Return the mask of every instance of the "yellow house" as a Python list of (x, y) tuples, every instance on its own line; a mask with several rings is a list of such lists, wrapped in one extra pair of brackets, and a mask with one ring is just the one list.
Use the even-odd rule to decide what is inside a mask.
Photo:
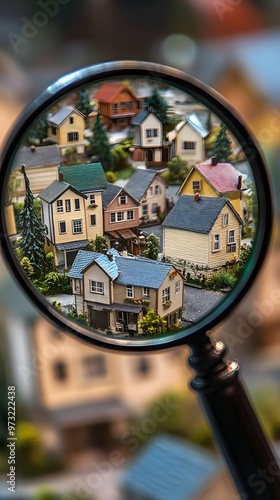
[(228, 198), (242, 219), (243, 217), (243, 192), (246, 188), (243, 183), (242, 176), (231, 163), (217, 163), (216, 159), (212, 158), (211, 160), (194, 166), (189, 173), (178, 192), (178, 194), (193, 195), (197, 192), (199, 192), (201, 196), (218, 197)]
[(163, 253), (166, 258), (179, 265), (192, 275), (192, 265), (198, 266), (199, 271), (206, 275), (219, 269), (231, 262), (239, 259), (240, 255), (242, 220), (237, 212), (229, 200), (225, 198), (203, 197), (196, 193), (196, 196), (182, 195), (169, 213), (163, 223)]
[(84, 153), (85, 147), (84, 131), (86, 127), (85, 116), (78, 110), (71, 106), (64, 106), (48, 117), (49, 126), (48, 133), (48, 140), (56, 142), (62, 155), (64, 155), (68, 147), (75, 147), (78, 153)]

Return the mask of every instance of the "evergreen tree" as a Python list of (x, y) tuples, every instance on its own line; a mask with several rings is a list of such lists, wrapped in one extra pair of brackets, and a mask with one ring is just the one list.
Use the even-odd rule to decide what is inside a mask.
[(146, 248), (143, 252), (143, 256), (150, 259), (155, 260), (157, 260), (160, 244), (160, 240), (157, 236), (152, 233), (147, 237), (146, 242)]
[(78, 100), (76, 106), (77, 109), (86, 116), (87, 127), (88, 126), (88, 122), (87, 118), (93, 109), (93, 107), (90, 102), (90, 94), (88, 89), (81, 89), (79, 92), (78, 96)]
[(167, 111), (169, 107), (168, 104), (164, 98), (160, 95), (159, 91), (155, 88), (154, 89), (152, 93), (152, 94), (147, 100), (148, 107), (149, 111), (155, 113), (159, 119), (164, 123), (162, 124), (166, 124), (170, 121), (167, 115)]
[(87, 152), (89, 156), (96, 155), (101, 163), (105, 171), (114, 171), (114, 166), (113, 157), (111, 152), (110, 147), (108, 136), (104, 128), (102, 123), (100, 114), (98, 114), (97, 118), (92, 130), (93, 134), (89, 141), (90, 141), (89, 147), (87, 148)]
[(220, 129), (220, 130), (217, 135), (216, 139), (213, 145), (212, 156), (217, 158), (218, 163), (219, 162), (229, 162), (232, 156), (231, 141), (228, 136), (227, 131), (225, 124), (223, 124)]
[(26, 174), (24, 165), (22, 165), (21, 172), (24, 176), (26, 193), (25, 195), (23, 208), (19, 215), (19, 226), (21, 233), (21, 237), (19, 241), (19, 246), (22, 252), (23, 257), (27, 257), (33, 267), (34, 271), (41, 271), (42, 267), (42, 259), (44, 255), (44, 239), (45, 231), (44, 226), (39, 219), (34, 209), (34, 197), (30, 188), (30, 183), (27, 175)]
[(43, 141), (43, 139), (47, 138), (48, 132), (48, 126), (49, 126), (47, 118), (47, 114), (45, 114), (38, 120), (36, 122), (29, 132), (28, 135), (27, 140), (27, 144), (30, 145), (34, 144), (38, 145), (42, 145)]

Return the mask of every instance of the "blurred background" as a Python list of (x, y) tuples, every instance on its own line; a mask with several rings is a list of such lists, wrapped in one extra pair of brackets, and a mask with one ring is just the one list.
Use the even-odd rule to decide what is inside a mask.
[[(124, 356), (97, 351), (71, 339), (41, 318), (14, 283), (1, 260), (0, 265), (1, 360), (0, 367), (0, 422), (2, 439), (0, 456), (1, 498), (8, 496), (6, 481), (7, 467), (6, 439), (7, 425), (7, 386), (16, 386), (17, 404), (17, 498), (44, 500), (58, 499), (111, 500), (144, 498), (140, 483), (145, 483), (146, 498), (167, 500), (180, 497), (177, 488), (180, 483), (185, 499), (216, 500), (237, 500), (238, 496), (211, 439), (211, 432), (194, 396), (187, 387), (192, 372), (186, 366), (187, 349), (182, 348), (147, 356)], [(279, 335), (280, 313), (271, 298), (280, 285), (279, 193), (280, 125), (280, 4), (275, 0), (133, 0), (25, 0), (1, 1), (0, 32), (0, 139), (2, 144), (24, 106), (58, 77), (77, 68), (99, 62), (120, 59), (148, 60), (173, 66), (189, 73), (215, 88), (238, 110), (258, 140), (266, 157), (271, 177), (276, 214), (274, 235), (269, 256), (251, 291), (231, 316), (213, 332), (213, 336), (224, 339), (231, 359), (240, 359), (241, 372), (260, 418), (276, 447), (280, 436), (280, 343)], [(152, 477), (156, 470), (161, 473), (157, 492)], [(175, 474), (171, 485), (170, 470)]]

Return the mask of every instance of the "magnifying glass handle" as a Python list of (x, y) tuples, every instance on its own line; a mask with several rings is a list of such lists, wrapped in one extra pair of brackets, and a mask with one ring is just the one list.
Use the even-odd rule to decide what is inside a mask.
[(200, 401), (212, 428), (217, 443), (234, 480), (242, 500), (276, 500), (280, 498), (280, 476), (279, 461), (275, 456), (252, 407), (243, 386), (238, 377), (238, 366), (236, 362), (227, 364), (222, 360), (226, 350), (220, 342), (218, 348), (214, 346), (208, 337), (200, 342), (190, 345), (192, 353), (189, 359), (189, 364), (196, 372), (196, 376), (191, 382), (192, 389), (198, 393)]

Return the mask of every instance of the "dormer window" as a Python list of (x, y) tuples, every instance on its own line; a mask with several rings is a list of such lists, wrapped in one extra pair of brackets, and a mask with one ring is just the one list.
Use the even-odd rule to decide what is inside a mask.
[(119, 204), (122, 205), (127, 204), (127, 197), (126, 195), (122, 195), (120, 196), (119, 197)]

